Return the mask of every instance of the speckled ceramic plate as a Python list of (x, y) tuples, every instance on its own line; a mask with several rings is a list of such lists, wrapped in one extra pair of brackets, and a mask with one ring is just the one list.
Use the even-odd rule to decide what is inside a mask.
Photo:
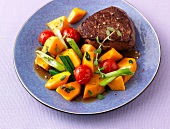
[[(94, 114), (101, 113), (115, 109), (124, 105), (133, 100), (145, 90), (154, 78), (156, 74), (159, 67), (161, 54), (160, 50), (160, 46), (157, 35), (152, 27), (145, 17), (137, 10), (131, 5), (125, 1), (121, 0), (107, 0), (107, 2), (104, 0), (98, 0), (96, 3), (96, 0), (83, 1), (77, 0), (70, 1), (68, 0), (59, 0), (57, 1), (53, 1), (49, 3), (36, 12), (25, 24), (21, 30), (16, 40), (14, 51), (14, 63), (17, 74), (21, 82), (26, 89), (32, 96), (45, 105), (54, 109), (65, 112), (69, 113), (78, 114)], [(79, 7), (88, 11), (86, 17), (93, 14), (95, 12), (110, 6), (116, 6), (126, 11), (129, 16), (132, 20), (135, 26), (136, 36), (136, 42), (137, 50), (141, 53), (141, 57), (137, 60), (138, 68), (136, 73), (132, 79), (126, 84), (126, 91), (114, 92), (107, 94), (103, 100), (97, 100), (90, 103), (86, 103), (74, 101), (69, 102), (63, 99), (59, 94), (54, 91), (47, 90), (44, 86), (45, 82), (34, 72), (33, 65), (35, 57), (35, 51), (38, 45), (38, 37), (41, 31), (46, 30), (46, 23), (60, 16), (64, 15), (68, 16), (71, 10), (75, 7)], [(78, 23), (73, 27), (77, 27)]]

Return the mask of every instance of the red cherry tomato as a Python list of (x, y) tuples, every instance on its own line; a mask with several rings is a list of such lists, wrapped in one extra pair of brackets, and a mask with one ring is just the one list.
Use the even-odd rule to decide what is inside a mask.
[(92, 70), (86, 65), (81, 65), (77, 67), (74, 71), (74, 75), (76, 79), (76, 81), (80, 84), (87, 84), (91, 78), (92, 76)]
[(51, 38), (49, 37), (54, 36), (53, 32), (49, 30), (44, 30), (44, 31), (40, 33), (39, 37), (39, 41), (43, 46), (44, 44), (48, 38)]
[(80, 35), (78, 31), (73, 28), (67, 28), (63, 30), (62, 35), (62, 36), (66, 36), (66, 37), (74, 39), (74, 40), (77, 44), (80, 40)]
[(119, 69), (119, 67), (116, 62), (111, 59), (107, 59), (103, 61), (100, 63), (100, 68), (104, 67), (104, 70), (101, 72), (108, 73)]

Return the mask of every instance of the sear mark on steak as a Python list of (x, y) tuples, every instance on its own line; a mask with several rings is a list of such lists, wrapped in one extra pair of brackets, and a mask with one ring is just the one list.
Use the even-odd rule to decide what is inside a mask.
[[(85, 44), (86, 43), (92, 44), (94, 47), (98, 47), (98, 42), (97, 44), (96, 37), (98, 36), (100, 41), (101, 41), (107, 37), (106, 33), (107, 27), (111, 27), (115, 29), (115, 30), (119, 30), (121, 32), (122, 36), (118, 36), (117, 33), (115, 33), (111, 36), (110, 37), (111, 40), (106, 41), (104, 44), (104, 46), (109, 46), (107, 49), (114, 48), (117, 50), (127, 50), (132, 48), (135, 44), (135, 33), (134, 26), (132, 22), (128, 16), (126, 12), (119, 8), (112, 6), (97, 12), (90, 16), (78, 26), (78, 31), (84, 40)], [(107, 47), (103, 47), (102, 49), (106, 49), (106, 48)]]

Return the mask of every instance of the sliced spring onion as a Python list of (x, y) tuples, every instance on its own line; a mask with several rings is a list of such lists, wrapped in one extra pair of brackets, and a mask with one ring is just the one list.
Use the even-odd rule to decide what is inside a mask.
[(66, 75), (63, 75), (60, 79), (62, 82), (66, 77)]
[(115, 71), (111, 72), (110, 72), (106, 74), (105, 73), (105, 77), (111, 77), (116, 76), (116, 77), (120, 76), (129, 75), (133, 75), (134, 73), (128, 68), (122, 68)]
[[(75, 80), (74, 73), (73, 72), (74, 69), (72, 68), (72, 66), (70, 66), (70, 62), (71, 60), (69, 60), (70, 59), (69, 56), (67, 57), (66, 56), (59, 56), (61, 60), (65, 66), (65, 68), (67, 69), (67, 71), (69, 71), (71, 74), (73, 80)], [(68, 59), (69, 58), (69, 59)]]
[(64, 65), (57, 61), (55, 59), (48, 55), (42, 52), (43, 51), (36, 50), (36, 55), (48, 64), (53, 67), (59, 71), (65, 71), (65, 69)]
[(92, 95), (93, 94), (91, 90), (88, 90), (88, 93), (91, 97)]
[(100, 86), (105, 86), (111, 82), (112, 81), (119, 76), (129, 75), (133, 75), (134, 73), (128, 68), (120, 68), (122, 69), (117, 69), (119, 70), (115, 71), (105, 74), (105, 76), (104, 80), (100, 82)]
[(59, 29), (56, 29), (56, 35), (61, 41), (65, 47), (66, 50), (68, 47), (63, 38)]
[(51, 76), (53, 76), (60, 73), (58, 70), (54, 69), (49, 69), (49, 72)]
[(104, 99), (104, 96), (100, 94), (99, 95), (98, 93), (97, 98), (100, 100)]
[(67, 55), (64, 57), (67, 59), (67, 63), (68, 61), (70, 68), (71, 66), (72, 72), (75, 68), (69, 56)]
[(100, 86), (105, 86), (115, 79), (117, 77), (115, 76), (111, 77), (108, 77), (104, 79), (104, 80), (100, 82)]
[(80, 49), (74, 40), (75, 39), (70, 38), (66, 38), (67, 41), (72, 48), (81, 60), (83, 57), (82, 53)]

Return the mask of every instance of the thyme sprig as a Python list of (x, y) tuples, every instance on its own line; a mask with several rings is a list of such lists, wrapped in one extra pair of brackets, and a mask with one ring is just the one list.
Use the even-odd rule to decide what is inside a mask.
[(96, 40), (99, 45), (98, 49), (95, 51), (96, 55), (94, 62), (94, 65), (97, 66), (98, 64), (99, 59), (98, 58), (99, 55), (102, 51), (101, 47), (103, 46), (104, 47), (108, 47), (103, 45), (104, 44), (106, 40), (111, 40), (110, 37), (111, 36), (116, 32), (119, 32), (117, 33), (119, 37), (119, 34), (121, 37), (121, 35), (120, 31), (113, 29), (115, 28), (109, 27), (108, 27), (106, 31), (107, 37), (101, 42), (100, 43), (99, 38), (97, 35)]
[[(119, 30), (115, 30), (115, 29), (111, 27), (107, 27), (106, 34), (107, 36), (101, 43), (98, 36), (97, 35), (96, 40), (99, 45), (98, 49), (96, 51), (95, 49), (96, 56), (94, 61), (94, 65), (97, 66), (98, 66), (99, 63), (98, 63), (100, 59), (98, 59), (99, 54), (101, 54), (102, 50), (101, 46), (102, 47), (107, 47), (109, 46), (104, 46), (104, 44), (106, 41), (107, 40), (111, 40), (110, 36), (111, 36), (116, 32), (118, 36), (122, 36), (121, 32)], [(105, 75), (101, 70), (101, 68), (98, 68), (98, 70), (94, 72), (97, 73), (98, 72), (99, 73), (101, 78), (104, 78), (105, 76)]]

